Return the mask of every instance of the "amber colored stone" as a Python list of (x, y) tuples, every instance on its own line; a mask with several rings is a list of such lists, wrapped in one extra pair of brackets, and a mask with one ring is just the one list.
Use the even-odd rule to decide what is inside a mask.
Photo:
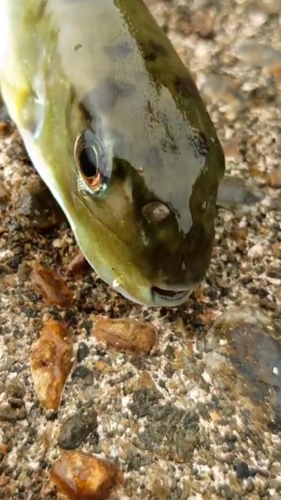
[(61, 397), (62, 391), (74, 361), (74, 355), (72, 335), (68, 330), (65, 325), (57, 321), (51, 319), (44, 325), (39, 338), (33, 346), (31, 356), (31, 372), (36, 393), (38, 398), (44, 407), (48, 409), (58, 409)]
[(66, 451), (53, 465), (51, 471), (51, 478), (56, 485), (59, 491), (67, 496), (69, 500), (107, 500), (115, 489), (123, 483), (123, 474), (119, 470), (114, 463), (101, 457), (92, 455), (79, 451)]

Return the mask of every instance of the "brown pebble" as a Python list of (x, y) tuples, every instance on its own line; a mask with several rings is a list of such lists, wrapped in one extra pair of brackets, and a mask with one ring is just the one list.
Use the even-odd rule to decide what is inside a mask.
[(211, 38), (214, 34), (214, 32), (215, 16), (210, 14), (210, 9), (207, 10), (198, 12), (197, 10), (195, 13), (192, 17), (192, 21), (194, 28), (195, 32), (203, 38)]
[(276, 288), (275, 293), (275, 297), (278, 302), (281, 302), (281, 288), (279, 287), (280, 288)]
[(267, 177), (266, 177), (268, 185), (273, 188), (280, 188), (281, 186), (281, 169), (275, 169), (273, 170), (267, 174)]
[(123, 475), (117, 468), (114, 463), (102, 458), (78, 451), (66, 451), (53, 465), (51, 471), (51, 478), (56, 485), (59, 491), (67, 496), (69, 500), (107, 500), (113, 491), (123, 483)]
[(3, 121), (0, 121), (0, 136), (3, 137), (9, 135), (11, 131), (11, 124), (7, 122)]
[(19, 265), (17, 271), (17, 275), (18, 283), (21, 284), (25, 284), (29, 279), (32, 269), (28, 262), (26, 261), (22, 261)]
[(54, 227), (65, 221), (65, 217), (61, 209), (42, 180), (38, 177), (35, 178), (31, 177), (27, 179), (27, 183), (22, 185), (20, 183), (14, 202), (14, 207), (18, 215), (26, 217), (32, 221), (33, 225), (40, 230), (44, 231)]
[(271, 247), (273, 255), (278, 258), (281, 258), (281, 243), (279, 242), (275, 242)]
[(7, 204), (9, 200), (9, 196), (6, 190), (2, 185), (2, 180), (0, 177), (0, 205), (5, 205)]
[(62, 307), (67, 307), (71, 305), (73, 298), (73, 293), (68, 287), (62, 277), (55, 271), (51, 269), (46, 268), (37, 261), (33, 264), (33, 268), (31, 274), (31, 282), (34, 287), (38, 292), (42, 294), (43, 299), (47, 305), (56, 305)]
[(280, 87), (281, 83), (281, 63), (279, 62), (277, 62), (270, 67), (269, 72), (271, 76), (275, 79), (276, 82)]
[(240, 157), (240, 145), (239, 140), (237, 136), (234, 136), (224, 142), (223, 145), (224, 153), (226, 158), (232, 158), (236, 159)]
[(31, 372), (36, 393), (38, 398), (44, 407), (48, 409), (58, 409), (64, 385), (66, 381), (73, 364), (74, 358), (73, 341), (72, 336), (65, 326), (61, 323), (51, 319), (44, 325), (39, 338), (33, 346), (31, 356)]
[(88, 275), (92, 270), (91, 266), (90, 265), (80, 250), (78, 250), (78, 251), (74, 257), (70, 262), (67, 267), (67, 274), (69, 274), (73, 275), (78, 278), (82, 278)]
[(265, 175), (264, 171), (262, 170), (258, 164), (254, 163), (249, 163), (248, 167), (250, 176), (257, 179), (264, 179)]
[(0, 406), (0, 421), (4, 421), (13, 422), (13, 423), (17, 421), (18, 415), (17, 411), (9, 405), (5, 404), (4, 404)]
[(145, 354), (149, 354), (156, 344), (158, 336), (155, 328), (150, 324), (130, 319), (97, 319), (93, 328), (93, 334), (96, 339), (107, 347), (115, 349), (119, 351), (130, 351)]
[(243, 240), (247, 240), (249, 231), (247, 227), (237, 227), (236, 229), (235, 227), (231, 233), (233, 237), (236, 241)]

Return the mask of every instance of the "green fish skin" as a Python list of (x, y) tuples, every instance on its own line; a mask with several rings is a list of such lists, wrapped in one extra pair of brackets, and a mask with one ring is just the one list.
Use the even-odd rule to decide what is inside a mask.
[(89, 263), (104, 280), (127, 298), (148, 306), (175, 306), (185, 301), (196, 285), (204, 279), (210, 261), (214, 237), (214, 224), (218, 188), (224, 174), (224, 155), (213, 124), (192, 78), (170, 42), (141, 0), (0, 0), (0, 83), (2, 95), (11, 117), (17, 126), (33, 164), (66, 214), (79, 246)]

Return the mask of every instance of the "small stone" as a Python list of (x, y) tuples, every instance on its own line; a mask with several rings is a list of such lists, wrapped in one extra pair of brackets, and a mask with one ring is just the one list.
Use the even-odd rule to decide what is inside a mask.
[(272, 65), (269, 70), (269, 74), (274, 78), (277, 84), (279, 88), (281, 84), (281, 62), (280, 62)]
[(53, 465), (51, 471), (51, 478), (58, 488), (59, 492), (67, 496), (69, 500), (107, 500), (113, 491), (123, 484), (123, 475), (118, 469), (114, 463), (103, 458), (78, 451), (67, 451)]
[(0, 123), (0, 136), (3, 137), (4, 137), (10, 134), (11, 132), (11, 125), (7, 122), (1, 120)]
[[(225, 399), (226, 407), (241, 404), (251, 415), (251, 424), (258, 434), (262, 433), (270, 420), (275, 420), (275, 412), (279, 411), (279, 394), (281, 386), (281, 343), (279, 339), (280, 334), (276, 325), (270, 314), (265, 314), (263, 310), (256, 307), (247, 305), (238, 307), (231, 307), (218, 317), (212, 327), (198, 347), (204, 358), (205, 372), (221, 397)], [(237, 472), (242, 475), (248, 475), (247, 466), (242, 461)]]
[(232, 232), (233, 237), (238, 241), (241, 240), (245, 241), (247, 240), (249, 231), (247, 227), (236, 227), (238, 228), (234, 228)]
[[(279, 14), (280, 12), (280, 0), (258, 0), (258, 2), (265, 11), (266, 12), (270, 14)], [(277, 497), (276, 499), (273, 500), (277, 500)]]
[(23, 399), (25, 395), (26, 391), (25, 387), (24, 386), (20, 380), (16, 377), (12, 378), (7, 384), (5, 389), (7, 396), (9, 396), (20, 399)]
[(270, 266), (266, 273), (268, 277), (275, 279), (281, 279), (281, 267), (271, 266)]
[(278, 258), (281, 258), (281, 243), (279, 242), (275, 242), (272, 246), (271, 248), (272, 250), (273, 255)]
[(176, 9), (176, 13), (174, 21), (174, 29), (178, 32), (186, 36), (192, 32), (193, 31), (192, 27), (191, 18), (191, 12), (188, 6), (184, 5), (179, 5)]
[(46, 268), (37, 261), (33, 264), (33, 268), (31, 274), (31, 280), (32, 284), (39, 293), (42, 294), (44, 300), (46, 304), (51, 305), (56, 305), (62, 307), (68, 307), (71, 305), (73, 298), (73, 292), (68, 288), (63, 279), (56, 271)]
[(5, 404), (1, 404), (3, 405), (0, 405), (0, 421), (7, 421), (13, 423), (15, 423), (16, 422), (18, 418), (18, 414), (16, 410), (9, 405)]
[(151, 324), (129, 319), (101, 319), (96, 321), (93, 330), (93, 334), (98, 341), (106, 347), (113, 348), (119, 351), (128, 351), (140, 353), (148, 355), (156, 345), (158, 337), (156, 329)]
[(70, 450), (78, 447), (85, 439), (90, 433), (97, 429), (98, 424), (97, 421), (97, 415), (96, 411), (92, 408), (87, 407), (87, 408), (82, 409), (74, 415), (66, 419), (62, 424), (59, 435), (58, 439), (58, 443), (61, 448)]
[(234, 117), (236, 117), (237, 113), (241, 108), (244, 103), (245, 99), (244, 94), (239, 85), (239, 82), (232, 77), (222, 75), (210, 74), (206, 76), (205, 83), (201, 86), (201, 91), (206, 101), (211, 103), (215, 100), (219, 100), (227, 104), (231, 105), (232, 111), (230, 112), (234, 113)]
[(72, 367), (74, 360), (73, 341), (70, 333), (66, 327), (61, 323), (51, 319), (44, 325), (39, 338), (35, 343), (32, 349), (31, 358), (31, 371), (36, 393), (38, 398), (45, 408), (50, 409), (58, 409), (64, 385)]
[(84, 342), (80, 342), (78, 346), (77, 353), (77, 362), (79, 363), (83, 361), (88, 355), (90, 351), (90, 350), (86, 343)]
[(9, 200), (9, 197), (7, 192), (3, 186), (1, 184), (1, 177), (0, 180), (0, 210), (2, 205), (4, 208), (5, 204), (6, 206)]
[(237, 212), (238, 211), (244, 212), (248, 207), (252, 207), (262, 200), (264, 196), (262, 192), (254, 192), (254, 189), (250, 189), (243, 178), (232, 176), (225, 175), (219, 187), (218, 193), (217, 204), (228, 210)]
[(9, 396), (8, 401), (9, 405), (13, 408), (17, 409), (22, 408), (22, 407), (24, 404), (23, 400), (18, 398), (10, 397)]
[(254, 481), (252, 477), (248, 477), (246, 484), (246, 490), (249, 494), (250, 493), (253, 491), (254, 491), (255, 485)]
[(266, 67), (281, 62), (281, 52), (269, 45), (264, 44), (260, 44), (255, 41), (246, 40), (240, 43), (237, 47), (236, 54), (238, 58), (252, 66)]
[(281, 302), (281, 287), (277, 288), (276, 287), (275, 294), (276, 300), (279, 302)]
[(255, 179), (259, 179), (263, 180), (265, 176), (265, 172), (263, 171), (257, 163), (249, 163), (248, 167), (250, 176)]
[(238, 477), (242, 479), (248, 478), (250, 475), (250, 471), (247, 463), (243, 461), (240, 461), (235, 467), (236, 472)]
[(91, 376), (93, 380), (93, 374), (91, 370), (87, 367), (83, 365), (79, 365), (81, 366), (76, 366), (72, 374), (72, 378), (79, 378), (84, 379), (87, 377)]
[(171, 497), (171, 490), (173, 483), (173, 478), (165, 473), (165, 469), (163, 469), (157, 464), (152, 464), (149, 468), (149, 473), (145, 480), (146, 489), (151, 493), (154, 498), (161, 500), (169, 500)]
[(273, 188), (281, 188), (281, 169), (275, 169), (268, 173), (266, 180), (267, 178), (267, 181), (268, 185)]
[(84, 278), (84, 277), (92, 272), (92, 269), (90, 265), (80, 250), (78, 250), (78, 251), (67, 267), (67, 274), (71, 274), (77, 278)]
[(215, 16), (210, 14), (210, 9), (206, 10), (196, 11), (194, 15), (192, 17), (192, 21), (194, 28), (195, 32), (196, 32), (203, 38), (209, 38), (213, 37), (214, 33)]
[(25, 284), (29, 279), (30, 275), (32, 271), (32, 267), (26, 261), (22, 261), (19, 265), (17, 269), (17, 276), (19, 284)]
[(23, 215), (29, 219), (31, 219), (33, 224), (41, 230), (46, 230), (56, 226), (65, 220), (65, 217), (62, 211), (47, 187), (39, 177), (34, 178), (30, 178), (27, 183), (18, 190), (14, 205), (18, 215)]
[(25, 420), (27, 417), (27, 412), (25, 408), (20, 408), (17, 415), (18, 420)]
[(232, 159), (236, 159), (240, 157), (240, 146), (238, 138), (235, 136), (233, 137), (232, 137), (223, 143), (223, 147), (225, 156), (228, 160), (230, 158)]

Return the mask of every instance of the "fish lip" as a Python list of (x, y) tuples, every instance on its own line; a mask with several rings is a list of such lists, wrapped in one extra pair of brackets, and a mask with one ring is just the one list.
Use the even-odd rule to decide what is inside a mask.
[(192, 291), (188, 289), (182, 290), (176, 290), (152, 286), (151, 289), (151, 294), (155, 302), (161, 303), (161, 305), (174, 306), (180, 305), (181, 304), (187, 299), (191, 292)]

